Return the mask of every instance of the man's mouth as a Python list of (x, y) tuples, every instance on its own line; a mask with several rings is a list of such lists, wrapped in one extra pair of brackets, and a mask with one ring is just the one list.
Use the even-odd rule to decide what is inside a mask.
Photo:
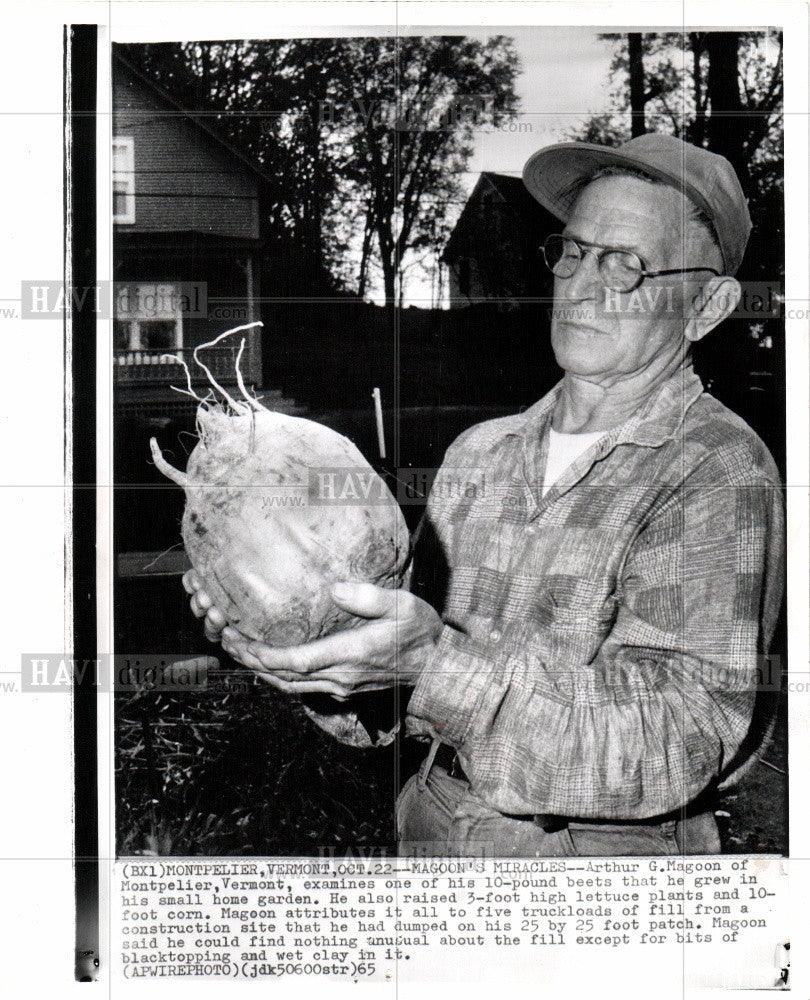
[(558, 324), (574, 331), (586, 335), (601, 336), (606, 335), (606, 331), (595, 326), (577, 319), (571, 319), (562, 318), (558, 319)]

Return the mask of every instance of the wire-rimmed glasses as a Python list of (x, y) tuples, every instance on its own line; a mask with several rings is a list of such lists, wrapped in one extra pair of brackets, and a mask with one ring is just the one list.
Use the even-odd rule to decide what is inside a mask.
[(573, 277), (585, 253), (592, 253), (596, 258), (601, 281), (608, 289), (625, 294), (636, 289), (645, 278), (702, 271), (708, 271), (719, 277), (719, 272), (710, 267), (698, 267), (656, 270), (649, 270), (640, 256), (632, 251), (599, 246), (558, 234), (552, 234), (546, 240), (541, 249), (547, 265), (554, 275), (563, 279)]

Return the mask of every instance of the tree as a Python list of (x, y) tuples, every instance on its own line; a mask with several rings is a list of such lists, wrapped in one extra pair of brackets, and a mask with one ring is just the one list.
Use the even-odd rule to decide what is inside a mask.
[(628, 57), (629, 97), (631, 117), (631, 136), (636, 137), (645, 134), (644, 110), (646, 102), (644, 74), (642, 37), (641, 33), (633, 32), (628, 34)]
[[(724, 31), (642, 34), (643, 91), (638, 91), (641, 72), (636, 64), (638, 42), (631, 35), (609, 34), (601, 37), (615, 47), (610, 74), (613, 85), (608, 106), (592, 117), (570, 137), (616, 145), (630, 138), (629, 122), (636, 123), (642, 100), (646, 130), (671, 133), (727, 157), (734, 166), (747, 197), (754, 228), (737, 278), (752, 295), (779, 297), (784, 277), (784, 217), (782, 115), (782, 33)], [(784, 435), (772, 418), (783, 385), (785, 359), (784, 326), (778, 315), (750, 313), (724, 322), (722, 336), (705, 338), (695, 349), (696, 366), (713, 392), (748, 420), (768, 443), (778, 460), (784, 455)]]
[(354, 152), (347, 174), (361, 194), (364, 211), (359, 288), (364, 289), (372, 248), (375, 244), (387, 303), (394, 303), (404, 271), (428, 251), (437, 251), (448, 234), (449, 205), (464, 197), (460, 177), (472, 153), (473, 131), (498, 121), (502, 115), (515, 110), (517, 99), (513, 90), (518, 61), (511, 40), (497, 36), (484, 42), (464, 37), (408, 36), (393, 38), (348, 39), (342, 89), (355, 96), (333, 118), (342, 142)]
[(745, 191), (749, 188), (748, 164), (744, 156), (747, 125), (743, 116), (738, 77), (739, 32), (718, 33), (711, 32), (706, 35), (706, 48), (709, 59), (707, 86), (708, 99), (711, 110), (706, 133), (707, 144), (710, 149), (725, 156), (734, 167)]
[[(573, 136), (602, 135), (621, 143), (634, 135), (632, 122), (643, 110), (646, 131), (668, 131), (691, 142), (721, 152), (726, 148), (735, 167), (743, 167), (758, 155), (778, 161), (782, 119), (782, 38), (780, 33), (724, 32), (668, 32), (645, 35), (606, 33), (599, 37), (615, 47), (610, 69), (611, 89), (608, 108), (591, 117)], [(641, 42), (641, 67), (637, 64)], [(737, 162), (741, 152), (745, 162)]]
[(293, 246), (312, 295), (327, 293), (341, 286), (340, 258), (344, 249), (337, 233), (338, 193), (342, 166), (340, 149), (326, 148), (321, 142), (317, 110), (333, 91), (332, 82), (342, 55), (335, 39), (316, 39), (304, 41), (282, 39), (259, 42), (240, 41), (126, 46), (126, 56), (183, 105), (202, 114), (206, 122), (262, 167), (269, 180), (263, 189), (262, 212), (270, 254), (289, 260), (289, 248)]
[[(643, 65), (645, 126), (650, 131), (666, 131), (726, 156), (735, 167), (747, 196), (755, 227), (743, 274), (746, 278), (782, 278), (783, 264), (777, 265), (771, 247), (782, 247), (782, 38), (780, 33), (725, 32), (652, 33), (641, 36)], [(615, 47), (610, 73), (613, 84), (609, 108), (590, 118), (571, 138), (614, 145), (629, 140), (628, 117), (637, 120), (630, 99), (630, 85), (632, 37), (613, 33), (600, 36)]]
[(463, 196), (460, 178), (472, 152), (473, 132), (516, 109), (514, 86), (519, 64), (511, 40), (501, 36), (484, 41), (463, 37), (403, 36), (306, 39), (129, 46), (128, 56), (186, 105), (206, 111), (228, 139), (260, 163), (271, 178), (268, 213), (275, 229), (284, 228), (302, 249), (315, 274), (325, 271), (364, 295), (373, 269), (379, 269), (387, 303), (394, 303), (403, 273), (425, 256), (437, 253), (448, 234), (448, 207)]

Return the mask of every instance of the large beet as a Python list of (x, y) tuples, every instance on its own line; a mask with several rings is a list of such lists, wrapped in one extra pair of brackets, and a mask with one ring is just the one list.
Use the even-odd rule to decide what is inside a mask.
[(269, 411), (247, 396), (250, 406), (230, 400), (230, 409), (205, 403), (198, 410), (199, 443), (190, 455), (185, 475), (166, 463), (154, 439), (151, 443), (154, 460), (163, 473), (186, 489), (186, 505), (182, 523), (182, 537), (190, 560), (215, 604), (243, 634), (276, 646), (292, 646), (355, 624), (360, 621), (337, 607), (330, 598), (330, 585), (341, 580), (365, 581), (388, 587), (400, 586), (409, 551), (409, 537), (402, 513), (385, 484), (350, 440), (315, 422)]

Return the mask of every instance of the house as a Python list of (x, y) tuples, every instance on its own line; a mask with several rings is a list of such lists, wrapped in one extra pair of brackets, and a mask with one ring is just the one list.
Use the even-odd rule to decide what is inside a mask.
[[(202, 369), (194, 363), (194, 349), (215, 339), (226, 330), (261, 319), (259, 279), (265, 242), (263, 202), (269, 181), (262, 170), (213, 131), (204, 118), (188, 110), (133, 66), (119, 45), (113, 54), (113, 273), (115, 541), (119, 579), (135, 580), (154, 575), (176, 574), (186, 565), (183, 553), (170, 548), (177, 544), (184, 492), (167, 483), (152, 464), (148, 440), (155, 434), (171, 459), (180, 464), (194, 443), (196, 400), (172, 388), (186, 389), (185, 372), (170, 356), (183, 358), (192, 373), (194, 391), (204, 397), (211, 386)], [(291, 412), (296, 408), (280, 391), (262, 387), (262, 329), (247, 330), (239, 367), (246, 387), (254, 389), (270, 409)], [(197, 352), (217, 383), (233, 397), (239, 397), (235, 366), (241, 338), (237, 337)]]
[(530, 195), (520, 178), (492, 172), (483, 172), (470, 195), (442, 254), (442, 263), (446, 270), (445, 284), (451, 308), (457, 308), (488, 300), (498, 299), (506, 310), (522, 302), (535, 301), (551, 295), (551, 280), (539, 249), (548, 234), (559, 231), (562, 224)]
[[(193, 362), (193, 350), (228, 329), (260, 319), (259, 298), (260, 251), (262, 246), (261, 197), (268, 179), (260, 168), (218, 136), (201, 117), (180, 106), (170, 95), (131, 65), (118, 45), (113, 55), (113, 251), (114, 379), (116, 412), (172, 417), (190, 411), (195, 401), (172, 390), (171, 385), (185, 386), (185, 375), (166, 355), (182, 356), (194, 373), (194, 384), (204, 396), (209, 386), (203, 372)], [(235, 337), (229, 342), (205, 349), (199, 356), (224, 388), (236, 386), (235, 362), (240, 340)], [(240, 368), (246, 385), (259, 388), (262, 383), (261, 329), (247, 330)], [(285, 408), (279, 391), (270, 394), (272, 408)]]

